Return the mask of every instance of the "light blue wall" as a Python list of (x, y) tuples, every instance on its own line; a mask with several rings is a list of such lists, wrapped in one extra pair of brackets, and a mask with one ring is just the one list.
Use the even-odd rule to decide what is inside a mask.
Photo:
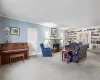
[(27, 42), (27, 28), (31, 27), (36, 28), (37, 28), (38, 32), (38, 52), (40, 52), (40, 49), (39, 44), (43, 42), (44, 44), (45, 38), (45, 32), (48, 32), (50, 36), (51, 33), (50, 32), (51, 28), (42, 26), (40, 25), (30, 23), (22, 21), (11, 19), (3, 17), (0, 17), (0, 43), (5, 43), (7, 39), (7, 37), (5, 33), (4, 32), (4, 27), (19, 27), (20, 29), (20, 36), (14, 35), (9, 35), (8, 38), (9, 42)]
[(4, 26), (5, 26), (4, 22), (4, 18), (0, 18), (0, 43), (4, 43), (6, 40), (6, 34), (4, 32)]
[[(44, 43), (45, 41), (45, 35), (47, 32), (50, 37), (51, 33), (51, 28), (43, 26), (40, 25), (27, 22), (17, 20), (13, 19), (6, 18), (4, 17), (0, 17), (0, 43), (5, 43), (8, 38), (8, 41), (11, 42), (27, 42), (27, 28), (31, 27), (36, 28), (37, 28), (38, 32), (38, 52), (42, 51), (40, 49), (40, 45), (39, 47), (40, 43)], [(19, 36), (15, 35), (8, 35), (8, 37), (6, 35), (4, 31), (5, 26), (6, 27), (19, 27), (20, 29), (20, 35)], [(62, 30), (58, 30), (58, 35), (59, 39), (61, 34), (62, 34)]]

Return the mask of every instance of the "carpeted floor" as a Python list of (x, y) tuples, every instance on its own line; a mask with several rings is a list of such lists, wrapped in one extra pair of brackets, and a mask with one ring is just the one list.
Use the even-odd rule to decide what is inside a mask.
[(23, 61), (14, 63), (10, 66), (11, 65), (5, 65), (1, 67), (3, 68), (0, 68), (0, 80), (100, 80), (100, 55), (98, 54), (94, 54), (90, 52), (87, 52), (88, 55), (87, 58), (82, 61), (78, 64), (74, 63), (67, 64), (66, 62), (62, 62), (61, 59), (61, 53), (57, 53), (52, 57), (43, 57), (39, 56), (32, 58), (30, 60), (26, 60), (24, 63), (22, 62)]

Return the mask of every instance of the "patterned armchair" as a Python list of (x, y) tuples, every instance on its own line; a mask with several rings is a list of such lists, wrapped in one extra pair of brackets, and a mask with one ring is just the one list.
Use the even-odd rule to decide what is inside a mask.
[(81, 45), (77, 47), (76, 47), (73, 52), (73, 62), (78, 62), (82, 59), (87, 56), (86, 51), (87, 53), (87, 47), (88, 49), (87, 45)]
[(69, 45), (65, 45), (65, 49), (69, 48), (73, 50), (78, 46), (82, 44), (76, 43), (70, 43)]
[(87, 54), (86, 54), (88, 46), (88, 43), (87, 45), (83, 45), (80, 43), (70, 43), (70, 44), (65, 46), (65, 49), (69, 49), (68, 48), (72, 50), (72, 52), (73, 56), (71, 56), (73, 60), (73, 62), (78, 62), (85, 57), (86, 57)]

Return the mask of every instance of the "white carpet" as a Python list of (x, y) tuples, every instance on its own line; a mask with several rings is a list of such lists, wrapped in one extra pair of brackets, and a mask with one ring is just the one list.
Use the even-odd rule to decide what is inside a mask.
[(61, 53), (57, 53), (52, 57), (43, 57), (39, 56), (26, 61), (23, 64), (22, 60), (21, 62), (14, 63), (10, 66), (11, 65), (5, 65), (1, 67), (3, 68), (0, 68), (0, 80), (100, 80), (100, 55), (96, 55), (89, 52), (88, 51), (88, 55), (86, 59), (82, 61), (78, 64), (74, 63), (67, 64), (66, 62), (62, 62), (61, 59)]

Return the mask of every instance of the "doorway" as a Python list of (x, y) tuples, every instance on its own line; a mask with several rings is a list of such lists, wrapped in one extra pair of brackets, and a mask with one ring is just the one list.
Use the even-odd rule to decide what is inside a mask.
[(28, 38), (29, 50), (29, 56), (36, 55), (37, 53), (37, 29), (35, 28), (28, 28), (28, 32), (27, 30), (28, 34)]

